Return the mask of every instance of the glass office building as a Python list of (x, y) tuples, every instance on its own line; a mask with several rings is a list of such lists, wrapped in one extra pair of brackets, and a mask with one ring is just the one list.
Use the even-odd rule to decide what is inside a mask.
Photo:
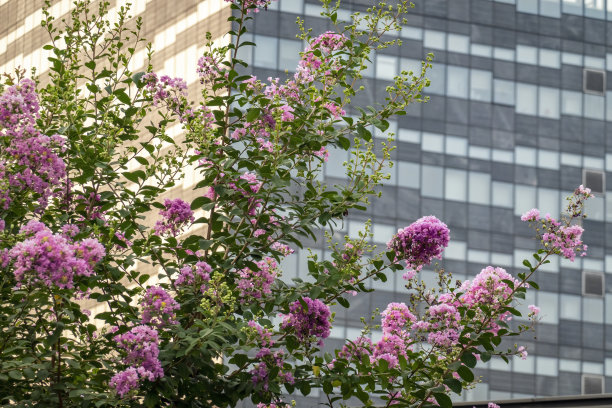
[[(396, 230), (424, 215), (436, 215), (450, 226), (452, 241), (441, 264), (458, 279), (468, 279), (490, 263), (516, 273), (537, 244), (518, 216), (534, 206), (555, 215), (563, 208), (564, 198), (580, 183), (589, 185), (598, 196), (589, 203), (585, 240), (589, 247), (589, 255), (572, 263), (555, 259), (536, 276), (541, 289), (525, 302), (541, 306), (543, 318), (533, 335), (525, 335), (520, 343), (528, 346), (530, 356), (527, 360), (493, 361), (477, 371), (484, 381), (460, 399), (490, 400), (612, 391), (612, 250), (612, 200), (606, 193), (612, 159), (612, 90), (606, 75), (612, 65), (612, 0), (418, 0), (401, 34), (403, 47), (387, 49), (373, 56), (365, 81), (366, 91), (354, 101), (365, 106), (383, 98), (385, 84), (401, 70), (417, 69), (427, 52), (435, 53), (428, 103), (411, 105), (406, 114), (390, 124), (397, 140), (391, 177), (382, 188), (383, 194), (366, 213), (351, 213), (340, 232), (354, 237), (369, 218), (373, 220), (373, 242), (382, 247)], [(152, 63), (165, 74), (187, 78), (190, 93), (197, 94), (198, 86), (194, 68), (207, 30), (220, 40), (227, 28), (228, 4), (222, 0), (133, 0), (134, 14), (144, 17), (144, 35), (158, 52)], [(258, 78), (283, 77), (295, 69), (303, 43), (295, 38), (297, 16), (301, 16), (316, 35), (329, 29), (316, 0), (281, 0), (257, 15), (252, 25), (252, 37), (259, 46), (243, 55)], [(39, 26), (41, 1), (0, 0), (0, 71), (10, 71), (15, 65), (38, 66), (43, 82), (47, 65), (40, 48), (47, 40)], [(361, 329), (360, 316), (370, 316), (373, 310), (406, 298), (401, 276), (392, 276), (386, 283), (374, 282), (375, 293), (353, 297), (350, 312), (339, 310), (328, 346), (338, 346), (344, 338), (357, 338)], [(298, 251), (284, 264), (284, 276), (305, 278), (308, 251)], [(324, 172), (331, 183), (343, 183), (341, 162), (348, 159), (346, 151), (334, 150)], [(344, 0), (339, 19), (366, 8), (372, 0)], [(189, 173), (182, 185), (169, 194), (189, 194), (196, 181)], [(69, 13), (69, 0), (52, 1), (58, 16)], [(328, 256), (321, 243), (307, 242), (320, 257)], [(298, 406), (315, 406), (317, 395), (298, 401)], [(433, 271), (424, 271), (421, 275), (425, 281), (433, 281)], [(115, 8), (126, 1), (114, 0), (110, 5)]]

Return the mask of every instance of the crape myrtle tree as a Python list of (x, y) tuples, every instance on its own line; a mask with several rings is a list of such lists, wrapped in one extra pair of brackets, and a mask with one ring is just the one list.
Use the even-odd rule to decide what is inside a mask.
[[(441, 257), (449, 241), (449, 228), (434, 216), (425, 216), (390, 237), (386, 249), (370, 247), (366, 230), (359, 239), (328, 240), (332, 260), (309, 257), (307, 280), (282, 281), (280, 262), (319, 230), (333, 231), (349, 211), (364, 211), (388, 169), (391, 145), (383, 144), (377, 156), (370, 128), (388, 129), (388, 118), (403, 114), (408, 103), (421, 102), (430, 57), (416, 73), (403, 72), (386, 88), (387, 98), (378, 106), (346, 113), (352, 99), (362, 90), (360, 79), (374, 51), (399, 44), (390, 33), (399, 30), (411, 5), (402, 0), (391, 5), (382, 2), (342, 23), (338, 20), (337, 7), (324, 0), (323, 13), (332, 23), (333, 31), (314, 34), (300, 26), (305, 46), (294, 75), (284, 81), (243, 76), (242, 49), (255, 45), (244, 41), (246, 23), (269, 3), (263, 0), (231, 0), (231, 42), (215, 48), (209, 35), (208, 49), (194, 66), (204, 87), (196, 103), (189, 101), (183, 79), (157, 75), (149, 64), (145, 72), (132, 73), (128, 67), (140, 42), (141, 21), (128, 19), (128, 11), (121, 8), (116, 24), (107, 22), (108, 3), (78, 0), (69, 19), (56, 22), (47, 12), (42, 24), (50, 36), (51, 67), (44, 87), (23, 70), (3, 77), (0, 93), (0, 247), (0, 400), (3, 406), (201, 406), (230, 407), (245, 399), (263, 407), (283, 407), (296, 392), (307, 396), (314, 387), (323, 391), (327, 406), (451, 406), (449, 394), (459, 393), (476, 382), (472, 370), (481, 361), (527, 355), (523, 347), (501, 348), (502, 339), (529, 330), (539, 309), (531, 305), (527, 324), (514, 325), (510, 319), (521, 314), (514, 307), (529, 288), (537, 288), (531, 277), (554, 253), (570, 259), (585, 252), (581, 227), (574, 225), (590, 192), (580, 186), (570, 198), (567, 214), (559, 221), (532, 210), (522, 218), (533, 226), (543, 246), (525, 265), (527, 270), (515, 277), (500, 268), (486, 266), (472, 281), (453, 282), (450, 273), (440, 269), (438, 287), (425, 287), (417, 277), (422, 267)], [(371, 279), (385, 281), (391, 273), (400, 273), (406, 281), (406, 303), (392, 303), (365, 325), (361, 337), (347, 339), (341, 349), (323, 354), (322, 347), (334, 323), (330, 307), (350, 308), (352, 296), (366, 296)], [(330, 186), (319, 181), (331, 147), (350, 151), (346, 184)], [(196, 164), (196, 198), (190, 203), (166, 194), (179, 181), (186, 164)], [(168, 136), (167, 128), (179, 124), (185, 133), (179, 141)], [(154, 279), (138, 269), (147, 263), (160, 273)]]

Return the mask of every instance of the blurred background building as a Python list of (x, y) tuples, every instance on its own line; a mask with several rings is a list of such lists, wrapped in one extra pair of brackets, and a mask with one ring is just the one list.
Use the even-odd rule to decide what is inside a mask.
[[(563, 208), (564, 198), (579, 184), (587, 184), (597, 195), (589, 204), (585, 238), (590, 254), (572, 263), (555, 259), (536, 276), (542, 290), (531, 294), (526, 303), (541, 306), (543, 318), (535, 335), (526, 335), (521, 341), (531, 353), (527, 360), (515, 359), (508, 364), (496, 359), (477, 370), (484, 382), (458, 399), (489, 400), (612, 392), (612, 251), (612, 200), (606, 193), (612, 162), (612, 86), (606, 78), (612, 66), (612, 0), (419, 0), (400, 35), (404, 45), (374, 54), (365, 79), (366, 90), (355, 102), (364, 106), (383, 100), (385, 84), (401, 70), (416, 70), (427, 52), (435, 53), (428, 104), (410, 106), (406, 115), (390, 123), (397, 140), (391, 176), (368, 212), (350, 214), (340, 233), (356, 236), (368, 218), (373, 220), (373, 242), (382, 247), (396, 230), (422, 216), (435, 214), (450, 226), (452, 241), (441, 264), (458, 279), (469, 279), (490, 263), (516, 273), (537, 244), (518, 217), (533, 206), (555, 215)], [(218, 40), (228, 29), (229, 4), (222, 0), (132, 0), (132, 14), (144, 17), (144, 35), (157, 51), (152, 63), (158, 72), (187, 79), (190, 94), (197, 95), (199, 86), (195, 69), (208, 30)], [(258, 46), (241, 54), (258, 78), (285, 77), (295, 69), (303, 43), (295, 38), (297, 16), (302, 17), (315, 35), (332, 28), (320, 15), (320, 4), (314, 0), (280, 0), (255, 17), (250, 36)], [(49, 41), (40, 25), (42, 1), (0, 0), (0, 72), (11, 71), (15, 66), (36, 67), (44, 83), (48, 66), (42, 46)], [(374, 282), (375, 293), (352, 298), (350, 313), (338, 309), (329, 347), (341, 345), (342, 339), (358, 337), (361, 327), (360, 316), (370, 316), (373, 310), (405, 299), (402, 277), (393, 275), (386, 283)], [(324, 173), (330, 183), (343, 183), (343, 162), (349, 158), (345, 151), (332, 150)], [(298, 251), (284, 262), (284, 276), (306, 278), (308, 251)], [(372, 0), (344, 0), (338, 19), (347, 19), (352, 11), (363, 11)], [(184, 182), (170, 195), (188, 195), (197, 180), (188, 168)], [(57, 16), (66, 16), (72, 6), (68, 0), (54, 1), (50, 12)], [(145, 51), (141, 49), (132, 63), (133, 70), (144, 68)], [(320, 257), (328, 256), (321, 242), (307, 242)], [(425, 270), (421, 275), (425, 281), (433, 282), (434, 272)], [(126, 3), (112, 0), (111, 8)], [(180, 135), (180, 127), (170, 131)]]

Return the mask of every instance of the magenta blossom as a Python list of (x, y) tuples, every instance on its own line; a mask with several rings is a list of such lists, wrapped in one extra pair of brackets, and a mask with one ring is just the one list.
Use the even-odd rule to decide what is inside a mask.
[(421, 218), (405, 228), (399, 230), (387, 244), (388, 248), (394, 250), (398, 259), (404, 259), (408, 267), (415, 270), (420, 270), (423, 265), (430, 264), (434, 258), (440, 259), (444, 248), (448, 246), (450, 236), (448, 227), (442, 222), (434, 216), (427, 216)]
[(164, 203), (165, 209), (159, 212), (163, 219), (157, 222), (154, 228), (155, 235), (165, 235), (169, 234), (176, 237), (177, 236), (184, 231), (184, 229), (194, 222), (195, 218), (189, 204), (179, 198), (172, 200), (167, 198)]
[(292, 330), (301, 341), (308, 341), (313, 337), (324, 339), (328, 337), (330, 333), (331, 325), (329, 319), (331, 314), (328, 306), (318, 299), (313, 299), (305, 297), (301, 299), (305, 304), (304, 306), (298, 299), (290, 305), (290, 313), (284, 317), (284, 320), (281, 326), (283, 329)]
[(162, 288), (158, 286), (152, 286), (147, 289), (141, 303), (142, 309), (142, 324), (150, 324), (157, 327), (161, 327), (173, 324), (178, 324), (175, 311), (179, 309), (180, 305)]

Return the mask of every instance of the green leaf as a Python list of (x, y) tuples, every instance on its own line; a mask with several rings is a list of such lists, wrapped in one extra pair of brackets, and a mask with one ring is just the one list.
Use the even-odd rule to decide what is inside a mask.
[(452, 408), (452, 402), (449, 396), (443, 393), (434, 393), (434, 397), (438, 403), (441, 408)]
[(125, 104), (126, 104), (130, 105), (132, 101), (131, 100), (131, 99), (127, 94), (124, 89), (118, 89), (113, 92), (113, 93), (117, 98), (120, 101)]
[(456, 379), (451, 377), (452, 378), (447, 378), (443, 381), (445, 385), (449, 387), (449, 389), (450, 389), (457, 394), (460, 394), (462, 390), (462, 385), (460, 381)]
[(470, 352), (465, 351), (461, 357), (461, 361), (467, 366), (471, 368), (475, 367), (477, 363), (477, 360), (475, 356)]
[(350, 304), (348, 300), (342, 297), (338, 297), (340, 298), (337, 298), (339, 304), (348, 309), (350, 306)]
[(338, 138), (338, 142), (341, 148), (345, 150), (348, 150), (350, 147), (350, 142), (347, 138), (340, 136)]
[(258, 118), (261, 114), (261, 110), (258, 108), (253, 108), (249, 109), (246, 117), (246, 121), (248, 122), (252, 122)]
[(536, 282), (532, 281), (528, 281), (527, 283), (532, 287), (537, 290), (539, 290), (540, 289), (538, 284)]
[(457, 372), (463, 380), (467, 381), (468, 382), (472, 382), (474, 379), (474, 375), (471, 370), (467, 367), (465, 366), (461, 366), (457, 371)]

